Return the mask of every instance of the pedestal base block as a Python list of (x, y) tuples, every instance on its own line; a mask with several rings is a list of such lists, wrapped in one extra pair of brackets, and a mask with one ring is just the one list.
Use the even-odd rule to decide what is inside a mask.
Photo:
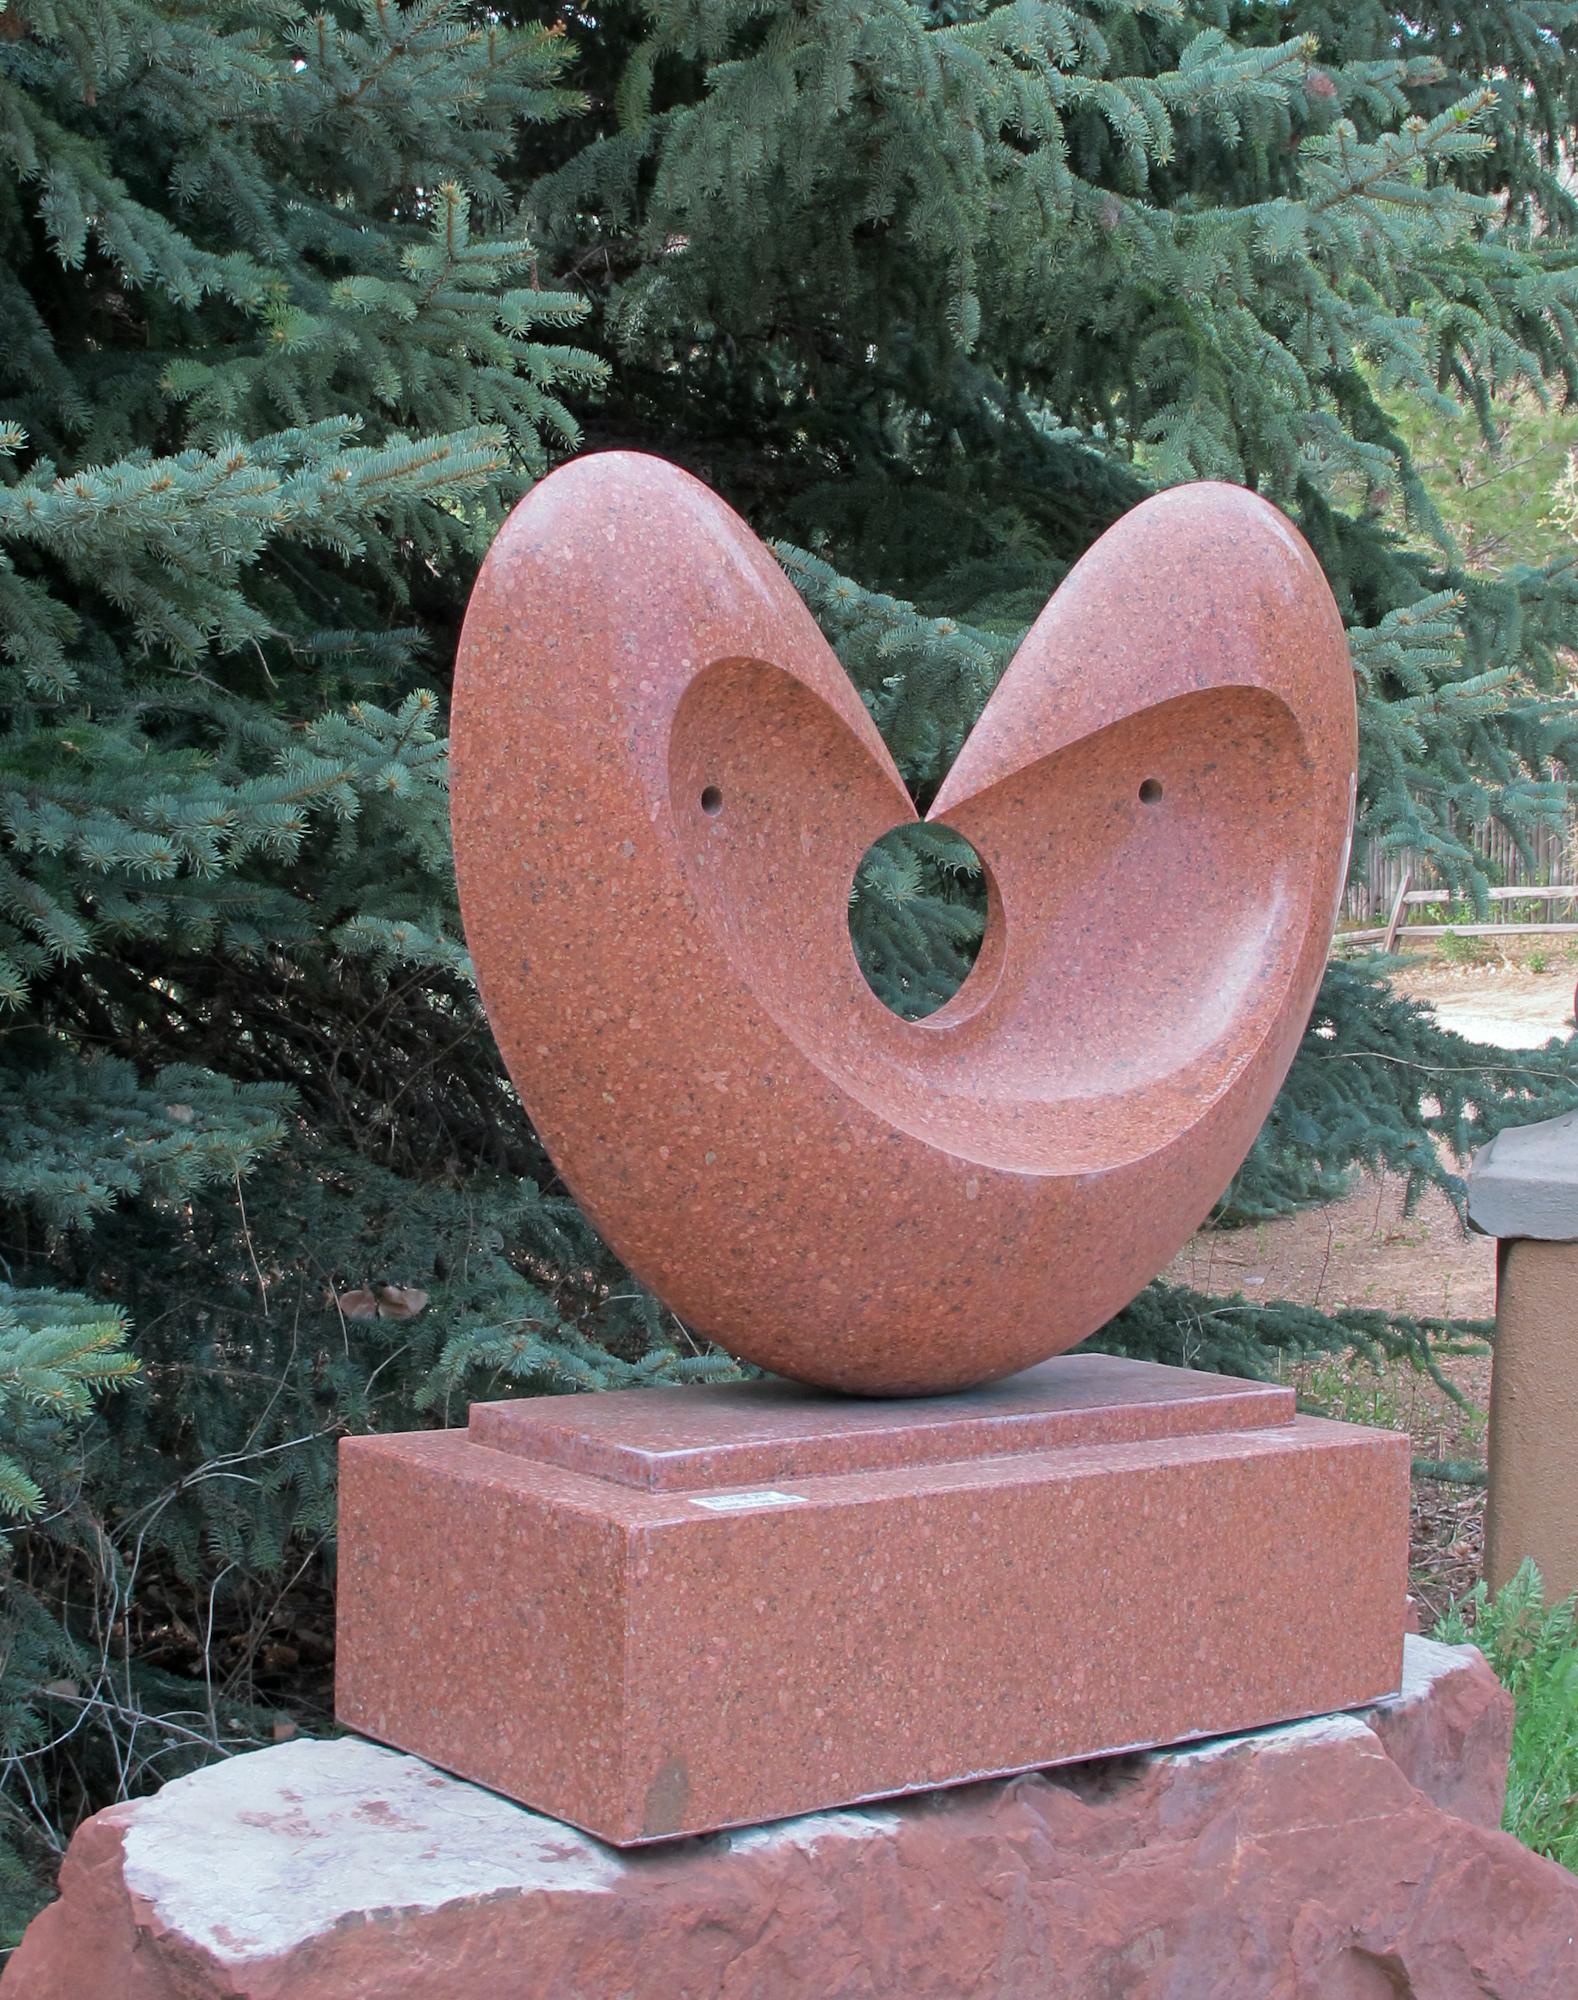
[(68, 1850), (58, 1902), (33, 1924), (0, 1987), (5, 2000), (735, 2000), (1572, 2000), (1578, 1939), (1578, 1879), (1449, 1804), (1494, 1817), (1504, 1779), (1511, 1705), (1477, 1653), (1410, 1638), (1403, 1694), (1375, 1708), (1185, 1750), (1144, 1754), (628, 1854), (365, 1741), (298, 1742), (234, 1759), (89, 1821)]
[(474, 1408), (469, 1431), (350, 1439), (342, 1453), (337, 1709), (344, 1723), (617, 1843), (638, 1843), (1352, 1707), (1398, 1687), (1406, 1581), (1408, 1441), (1389, 1434), (1296, 1416), (1289, 1390), (1093, 1354), (1064, 1357), (972, 1393), (917, 1402), (859, 1402), (780, 1384), (521, 1401)]

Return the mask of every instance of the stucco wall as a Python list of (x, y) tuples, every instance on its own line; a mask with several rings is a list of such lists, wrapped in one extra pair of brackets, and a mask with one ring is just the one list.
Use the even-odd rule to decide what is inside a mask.
[(1516, 1239), (1499, 1244), (1496, 1350), (1493, 1371), (1489, 1444), (1491, 1476), (1486, 1529), (1486, 1575), (1493, 1591), (1507, 1581), (1525, 1557), (1533, 1557), (1546, 1582), (1546, 1602), (1558, 1601), (1578, 1588), (1578, 1244)]

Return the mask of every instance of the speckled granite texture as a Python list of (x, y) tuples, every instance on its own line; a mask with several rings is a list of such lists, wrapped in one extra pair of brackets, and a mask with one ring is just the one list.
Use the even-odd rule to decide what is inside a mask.
[(1511, 1724), (1509, 1700), (1475, 1652), (1410, 1639), (1403, 1695), (1373, 1708), (1183, 1750), (1146, 1754), (625, 1854), (399, 1755), (358, 1742), (296, 1743), (238, 1758), (99, 1815), (76, 1834), (61, 1874), (62, 1899), (37, 1920), (0, 1987), (6, 2000), (1573, 2000), (1578, 1936), (1578, 1879), (1495, 1831)]
[(1289, 1391), (1099, 1355), (1055, 1358), (1011, 1381), (925, 1404), (860, 1402), (772, 1384), (532, 1400), (477, 1408), (470, 1431), (356, 1438), (342, 1446), (337, 1713), (351, 1726), (623, 1845), (1351, 1706), (1397, 1687), (1406, 1583), (1408, 1440), (1295, 1415)]
[(659, 459), (615, 452), (575, 460), (535, 487), (499, 534), (472, 595), (457, 666), (453, 728), (455, 845), (465, 925), (493, 1028), (534, 1122), (571, 1188), (616, 1251), (691, 1325), (779, 1375), (883, 1396), (944, 1390), (1003, 1375), (1072, 1346), (1110, 1318), (1166, 1263), (1229, 1181), (1265, 1115), (1305, 1027), (1323, 969), (1351, 832), (1356, 743), (1353, 680), (1338, 612), (1313, 555), (1281, 513), (1240, 488), (1200, 483), (1151, 498), (1111, 528), (1067, 577), (1008, 668), (930, 812), (972, 841), (988, 873), (988, 926), (977, 966), (951, 1003), (922, 1023), (903, 1023), (865, 985), (847, 932), (850, 883), (868, 845), (916, 813), (866, 710), (793, 588), (746, 525), (703, 485)]

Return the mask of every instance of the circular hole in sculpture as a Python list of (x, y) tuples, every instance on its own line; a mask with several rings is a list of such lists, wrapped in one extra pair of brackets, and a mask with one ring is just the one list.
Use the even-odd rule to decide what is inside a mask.
[(723, 793), (717, 785), (707, 785), (700, 794), (701, 811), (710, 817), (720, 814), (723, 804)]
[(856, 960), (872, 992), (896, 1015), (908, 1021), (922, 1020), (949, 1003), (968, 977), (980, 951), (987, 918), (987, 880), (981, 859), (967, 839), (947, 827), (912, 824), (896, 828), (868, 847), (857, 868), (850, 889), (849, 928)]
[(1164, 790), (1162, 782), (1154, 778), (1147, 778), (1140, 784), (1138, 794), (1140, 801), (1148, 805), (1157, 803), (1162, 799)]

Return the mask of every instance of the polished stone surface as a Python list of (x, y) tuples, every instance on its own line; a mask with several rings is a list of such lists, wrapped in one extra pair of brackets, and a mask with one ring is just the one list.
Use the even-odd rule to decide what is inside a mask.
[(534, 489), (498, 536), (475, 588), (457, 664), (453, 733), (455, 846), (465, 924), (492, 1024), (533, 1121), (577, 1198), (619, 1255), (690, 1325), (777, 1374), (869, 1394), (936, 1392), (1003, 1375), (1072, 1346), (1110, 1318), (1165, 1264), (1229, 1182), (1269, 1107), (1309, 1018), (1345, 873), (1356, 765), (1353, 680), (1339, 616), (1313, 555), (1281, 513), (1242, 489), (1201, 483), (1148, 499), (1108, 532), (1066, 578), (1004, 675), (929, 813), (971, 840), (988, 873), (989, 919), (979, 962), (953, 1001), (920, 1024), (899, 1021), (868, 990), (848, 938), (849, 888), (867, 847), (916, 812), (862, 702), (787, 579), (745, 524), (695, 479), (654, 458), (613, 452), (572, 461)]
[(1057, 1358), (1011, 1381), (926, 1405), (865, 1403), (772, 1385), (645, 1391), (477, 1407), (471, 1431), (351, 1438), (342, 1447), (337, 1713), (344, 1723), (624, 1845), (1349, 1707), (1397, 1687), (1406, 1583), (1408, 1439), (1295, 1415), (1288, 1391), (1099, 1355)]
[(1477, 1653), (1410, 1639), (1402, 1695), (1376, 1707), (1213, 1743), (993, 1782), (928, 1799), (819, 1815), (629, 1855), (404, 1757), (357, 1741), (298, 1742), (235, 1759), (97, 1816), (76, 1834), (61, 1874), (62, 1899), (36, 1921), (0, 1986), (3, 2000), (618, 2000), (1413, 2000), (1572, 2000), (1578, 1880), (1496, 1830), (1511, 1724), (1510, 1702)]
[(1108, 1444), (1289, 1423), (1295, 1418), (1295, 1393), (1288, 1387), (1093, 1354), (1074, 1354), (966, 1392), (898, 1403), (821, 1394), (782, 1380), (711, 1386), (703, 1396), (690, 1387), (594, 1396), (524, 1398), (471, 1406), (469, 1429), (473, 1442), (649, 1490), (692, 1492), (768, 1481), (981, 1458), (1063, 1444)]

